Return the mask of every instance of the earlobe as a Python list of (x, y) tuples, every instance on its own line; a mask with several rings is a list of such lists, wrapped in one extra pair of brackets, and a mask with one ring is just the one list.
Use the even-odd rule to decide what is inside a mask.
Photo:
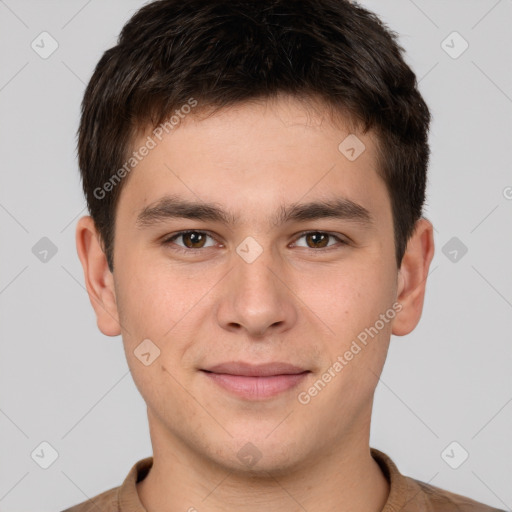
[(100, 243), (101, 239), (91, 216), (84, 216), (78, 220), (76, 231), (76, 242), (77, 252), (83, 268), (86, 288), (92, 305), (96, 315), (98, 327), (102, 333), (108, 336), (116, 336), (121, 334), (114, 284), (113, 276), (108, 267), (106, 256)]
[(426, 282), (430, 265), (434, 254), (433, 225), (426, 219), (422, 218), (417, 221), (414, 233), (409, 240), (401, 264), (398, 276), (397, 301), (403, 306), (393, 323), (392, 334), (402, 336), (411, 332), (419, 322), (422, 312), (426, 287)]

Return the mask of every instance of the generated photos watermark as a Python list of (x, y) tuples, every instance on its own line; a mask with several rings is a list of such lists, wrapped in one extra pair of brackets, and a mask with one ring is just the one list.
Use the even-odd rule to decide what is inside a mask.
[(159, 142), (161, 142), (165, 134), (170, 133), (174, 128), (180, 124), (180, 120), (185, 118), (198, 103), (194, 98), (190, 98), (187, 102), (178, 109), (176, 109), (173, 115), (164, 122), (160, 124), (153, 130), (151, 135), (148, 135), (145, 142), (137, 150), (133, 151), (132, 156), (100, 187), (94, 189), (93, 194), (95, 198), (101, 200), (119, 184), (121, 180), (133, 170), (143, 158), (147, 156), (151, 150), (155, 148)]
[[(378, 335), (379, 333), (403, 308), (402, 303), (396, 302), (386, 312), (380, 315), (378, 320), (371, 326), (366, 328), (357, 335), (357, 340), (353, 340), (349, 349), (342, 355), (338, 356), (336, 360), (308, 390), (300, 392), (297, 397), (300, 404), (305, 405), (309, 404), (313, 398), (317, 396), (343, 369), (350, 361), (366, 347), (370, 337), (372, 339)], [(358, 340), (362, 346), (358, 345)]]

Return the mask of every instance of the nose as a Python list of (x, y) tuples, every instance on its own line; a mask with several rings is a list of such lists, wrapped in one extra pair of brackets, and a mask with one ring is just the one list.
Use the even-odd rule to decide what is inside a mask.
[(270, 250), (264, 250), (256, 260), (249, 262), (236, 255), (234, 259), (234, 267), (226, 277), (217, 311), (217, 319), (222, 328), (234, 332), (243, 332), (253, 338), (261, 338), (269, 335), (283, 332), (291, 328), (298, 319), (297, 300), (293, 293), (291, 283), (287, 283), (287, 275), (279, 258), (273, 257)]

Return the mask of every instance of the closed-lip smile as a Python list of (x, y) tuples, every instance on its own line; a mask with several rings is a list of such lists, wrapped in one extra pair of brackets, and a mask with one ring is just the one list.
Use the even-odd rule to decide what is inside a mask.
[(209, 379), (225, 390), (242, 398), (250, 400), (260, 400), (270, 398), (289, 390), (300, 383), (310, 371), (301, 367), (282, 362), (271, 362), (257, 365), (239, 361), (234, 361), (215, 365), (201, 370)]

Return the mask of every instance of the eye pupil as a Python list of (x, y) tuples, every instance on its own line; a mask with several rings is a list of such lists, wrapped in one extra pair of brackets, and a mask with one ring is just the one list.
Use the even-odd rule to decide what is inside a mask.
[[(313, 232), (315, 233), (310, 233), (306, 235), (306, 237), (308, 241), (308, 245), (309, 245), (309, 241), (313, 240), (314, 248), (320, 247), (324, 247), (327, 245), (328, 237), (328, 236), (330, 236), (323, 233)], [(322, 240), (319, 239), (321, 238)]]

